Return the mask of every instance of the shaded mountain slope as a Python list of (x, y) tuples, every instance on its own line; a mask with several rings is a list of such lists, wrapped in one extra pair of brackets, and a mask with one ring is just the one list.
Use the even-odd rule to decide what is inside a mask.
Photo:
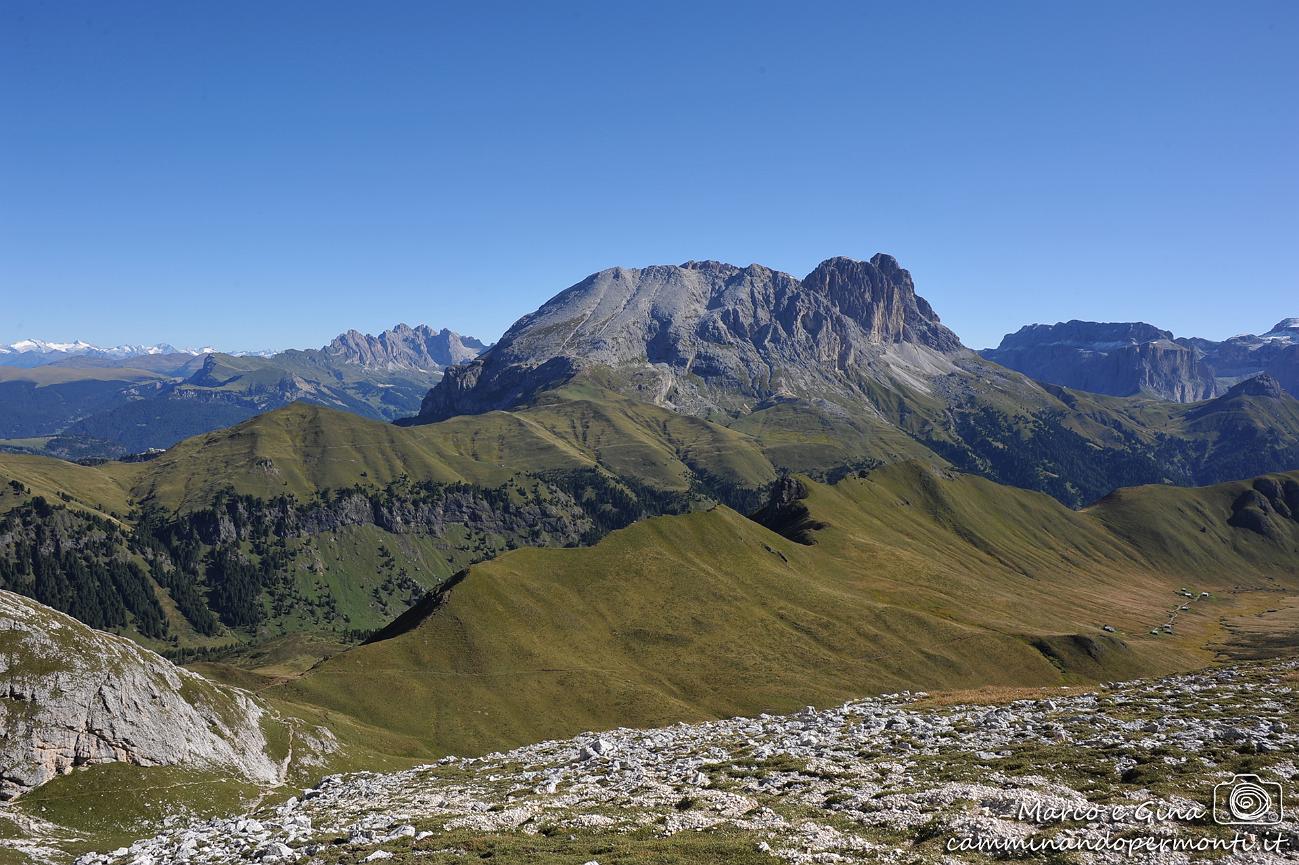
[(1299, 467), (1299, 401), (1262, 380), (1243, 383), (1217, 399), (1188, 405), (1153, 399), (1111, 397), (1044, 385), (1045, 399), (1026, 409), (1022, 398), (994, 389), (957, 396), (950, 405), (951, 430), (937, 429), (926, 442), (958, 468), (1016, 486), (1044, 491), (1073, 507), (1091, 503), (1116, 488), (1151, 483), (1201, 485)]
[(40, 366), (29, 368), (0, 366), (0, 439), (24, 439), (54, 434), (88, 414), (110, 409), (120, 404), (122, 391), (134, 388), (147, 387), (165, 379), (155, 372), (128, 367), (105, 367), (77, 368), (61, 366)]

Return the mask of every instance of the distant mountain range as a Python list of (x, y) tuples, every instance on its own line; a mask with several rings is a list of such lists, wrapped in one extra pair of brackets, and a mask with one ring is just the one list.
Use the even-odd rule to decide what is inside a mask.
[(981, 351), (981, 355), (1044, 382), (1115, 396), (1147, 395), (1186, 403), (1219, 396), (1244, 379), (1267, 372), (1291, 394), (1299, 396), (1299, 318), (1286, 318), (1262, 335), (1240, 335), (1220, 342), (1199, 338), (1175, 338), (1171, 332), (1145, 323), (1102, 323), (1073, 320), (1052, 325), (1032, 324), (1004, 337), (998, 348)]
[(336, 362), (354, 364), (373, 370), (428, 370), (435, 371), (471, 360), (486, 349), (487, 345), (475, 338), (463, 336), (446, 329), (435, 331), (423, 324), (414, 328), (400, 324), (374, 337), (351, 329), (320, 350)]
[[(137, 345), (127, 344), (109, 347), (105, 347), (79, 340), (71, 342), (52, 342), (36, 339), (25, 339), (6, 345), (0, 345), (0, 366), (28, 367), (60, 362), (73, 359), (120, 361), (141, 357), (171, 355), (199, 355), (219, 352), (216, 348), (182, 349), (167, 343), (148, 345)], [(243, 351), (227, 353), (238, 356), (250, 355), (261, 356), (274, 355), (274, 351)]]
[(349, 330), (320, 349), (292, 350), (270, 354), (175, 351), (170, 345), (97, 348), (85, 343), (53, 344), (17, 343), (7, 358), (18, 357), (22, 363), (0, 364), (0, 447), (72, 458), (113, 457), (167, 447), (184, 438), (233, 424), (259, 413), (299, 400), (337, 408), (383, 421), (412, 414), (446, 367), (474, 357), (486, 347), (476, 339), (422, 325), (414, 328), (401, 324), (376, 336)]

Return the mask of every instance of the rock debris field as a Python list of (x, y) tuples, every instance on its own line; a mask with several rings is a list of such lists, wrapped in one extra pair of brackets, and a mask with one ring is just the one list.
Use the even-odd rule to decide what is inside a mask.
[[(249, 815), (194, 823), (176, 820), (161, 834), (119, 850), (82, 856), (79, 865), (158, 865), (162, 863), (545, 862), (610, 865), (621, 862), (957, 863), (1006, 859), (1043, 862), (1261, 863), (1299, 860), (1295, 698), (1299, 661), (1254, 663), (1091, 689), (1035, 690), (1009, 702), (956, 702), (919, 693), (885, 695), (832, 708), (641, 730), (622, 729), (537, 744), (478, 758), (449, 758), (407, 771), (330, 776), (299, 796)], [(1214, 787), (1248, 774), (1291, 797), (1278, 824), (1271, 812), (1244, 826), (1218, 825), (1213, 814)], [(1024, 845), (1050, 841), (1059, 848), (1035, 851)]]

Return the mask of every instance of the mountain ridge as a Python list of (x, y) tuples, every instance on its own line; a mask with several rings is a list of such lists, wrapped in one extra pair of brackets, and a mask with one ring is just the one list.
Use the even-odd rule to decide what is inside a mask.
[[(952, 687), (956, 682), (1053, 684), (1204, 665), (1219, 617), (1240, 602), (1226, 596), (1209, 611), (1178, 611), (1184, 585), (1225, 593), (1229, 586), (1266, 595), (1271, 574), (1289, 590), (1299, 578), (1289, 563), (1299, 544), (1299, 516), (1272, 516), (1270, 535), (1230, 521), (1230, 504), (1255, 489), (1298, 488), (1294, 473), (1203, 488), (1137, 487), (1079, 513), (1032, 493), (914, 463), (901, 463), (832, 485), (796, 478), (805, 512), (797, 541), (725, 508), (642, 521), (581, 549), (522, 549), (471, 567), (381, 638), (334, 657), (278, 691), (282, 696), (377, 720), (445, 753), (475, 754), (535, 739), (616, 725), (650, 725), (830, 703), (869, 680), (871, 690)], [(392, 695), (429, 711), (398, 711)], [(491, 638), (497, 631), (515, 635), (508, 644)], [(573, 704), (571, 694), (602, 695)], [(1185, 543), (1168, 544), (1169, 528)]]

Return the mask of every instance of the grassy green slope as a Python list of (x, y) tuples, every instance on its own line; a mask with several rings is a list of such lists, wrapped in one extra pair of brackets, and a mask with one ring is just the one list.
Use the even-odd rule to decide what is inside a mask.
[[(695, 417), (684, 415), (596, 388), (575, 386), (563, 389), (534, 407), (515, 413), (521, 422), (539, 428), (615, 474), (636, 479), (664, 489), (684, 489), (690, 486), (692, 475), (707, 475), (742, 486), (759, 487), (773, 481), (776, 471), (753, 437)], [(441, 424), (422, 428), (436, 430)]]
[(319, 489), (345, 487), (360, 483), (385, 484), (404, 474), (421, 480), (456, 481), (466, 478), (446, 457), (398, 427), (299, 402), (226, 429), (185, 440), (156, 459), (143, 464), (132, 490), (138, 499), (152, 498), (178, 510), (206, 506), (218, 491), (228, 488), (264, 498), (284, 494), (307, 498)]
[(850, 466), (865, 466), (915, 459), (942, 465), (944, 461), (923, 445), (893, 425), (872, 414), (853, 416), (830, 411), (804, 400), (784, 400), (759, 409), (734, 421), (730, 428), (748, 435), (758, 442), (765, 457), (776, 465), (791, 471), (819, 474)]
[[(833, 486), (808, 484), (811, 516), (826, 523), (811, 547), (794, 543), (722, 507), (703, 513), (650, 520), (615, 533), (591, 549), (521, 550), (473, 567), (427, 618), (405, 633), (336, 656), (278, 692), (283, 699), (318, 704), (423, 742), (430, 751), (474, 752), (595, 728), (789, 709), (879, 690), (1001, 684), (1052, 684), (1075, 678), (1110, 678), (1198, 665), (1212, 658), (1204, 646), (1217, 631), (1217, 610), (1186, 613), (1175, 636), (1149, 634), (1180, 601), (1174, 591), (1186, 581), (1215, 592), (1292, 557), (1298, 548), (1241, 538), (1242, 551), (1207, 538), (1179, 557), (1141, 548), (1113, 528), (1124, 516), (1106, 505), (1088, 513), (1073, 512), (1047, 497), (964, 476), (946, 477), (907, 463)], [(1229, 491), (1172, 491), (1217, 502)]]
[[(520, 473), (599, 466), (663, 490), (686, 490), (699, 472), (750, 488), (761, 487), (776, 475), (752, 438), (707, 422), (605, 393), (577, 393), (518, 412), (494, 412), (421, 427), (400, 427), (301, 402), (266, 414), (230, 428), (188, 439), (156, 459), (130, 468), (109, 469), (127, 484), (137, 499), (151, 498), (178, 511), (204, 506), (223, 488), (263, 497), (285, 493), (304, 498), (319, 490), (357, 485), (380, 486), (404, 475), (413, 480), (497, 485)], [(0, 455), (0, 473), (10, 457)]]
[[(123, 516), (130, 511), (128, 487), (139, 466), (135, 464), (113, 464), (97, 467), (88, 467), (50, 457), (18, 454), (0, 454), (0, 484), (3, 488), (0, 498), (0, 511), (28, 500), (32, 496), (42, 496), (51, 501), (59, 501), (62, 495), (69, 497), (66, 504), (107, 516), (113, 513)], [(7, 485), (15, 480), (30, 492), (20, 493)]]
[[(1190, 580), (1197, 574), (1215, 573), (1222, 584), (1255, 583), (1259, 579), (1285, 587), (1287, 579), (1299, 579), (1299, 548), (1289, 535), (1289, 523), (1282, 518), (1274, 522), (1283, 529), (1270, 537), (1229, 525), (1225, 518), (1233, 512), (1233, 504), (1254, 485), (1254, 481), (1235, 481), (1202, 488), (1183, 488), (1155, 485), (1119, 489), (1086, 511), (1114, 533), (1142, 551), (1150, 561)], [(1299, 471), (1266, 476), (1273, 479), (1299, 481)]]

